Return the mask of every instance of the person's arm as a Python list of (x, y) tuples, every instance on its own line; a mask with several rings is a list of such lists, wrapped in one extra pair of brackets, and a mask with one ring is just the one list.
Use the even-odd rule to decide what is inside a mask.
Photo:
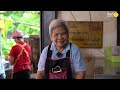
[(38, 71), (37, 69), (36, 79), (43, 79), (44, 77), (45, 64), (47, 56), (47, 52), (48, 48), (47, 46), (45, 49), (44, 48), (40, 56), (38, 64)]
[(44, 72), (42, 71), (37, 71), (36, 78), (37, 79), (43, 79), (44, 76)]
[(80, 52), (80, 51), (79, 47), (73, 46), (72, 50), (73, 52), (72, 51), (73, 57), (72, 58), (74, 70), (75, 72), (75, 79), (84, 79), (86, 70), (86, 66), (83, 58)]
[(6, 61), (9, 61), (13, 66), (14, 61), (14, 57), (10, 56), (6, 56), (4, 57)]
[(76, 72), (76, 77), (74, 78), (79, 79), (84, 79), (85, 75), (85, 71), (79, 71), (81, 72)]
[(10, 51), (9, 55), (4, 57), (6, 61), (9, 61), (13, 66), (14, 62), (14, 56), (15, 50), (16, 52), (15, 46), (13, 46)]

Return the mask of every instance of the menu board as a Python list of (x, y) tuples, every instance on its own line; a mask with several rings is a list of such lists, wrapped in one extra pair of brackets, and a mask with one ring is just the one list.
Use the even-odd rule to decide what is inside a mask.
[(84, 21), (86, 22), (76, 21), (67, 21), (69, 26), (69, 41), (74, 44), (75, 44), (81, 48), (102, 48), (103, 32), (103, 22), (87, 21), (89, 22)]

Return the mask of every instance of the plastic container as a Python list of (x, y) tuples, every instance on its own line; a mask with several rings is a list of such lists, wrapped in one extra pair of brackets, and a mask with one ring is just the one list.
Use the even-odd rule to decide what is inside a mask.
[(109, 46), (107, 47), (105, 47), (104, 50), (105, 59), (110, 61), (113, 62), (120, 62), (120, 46), (111, 47)]

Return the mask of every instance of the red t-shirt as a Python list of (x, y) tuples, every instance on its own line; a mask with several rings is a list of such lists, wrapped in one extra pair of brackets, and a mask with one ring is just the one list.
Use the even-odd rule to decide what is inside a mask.
[[(29, 58), (32, 52), (31, 52), (31, 48), (30, 45), (28, 45), (27, 42), (26, 45), (24, 47), (26, 51), (28, 52), (28, 56), (26, 55), (25, 51), (22, 52), (22, 54), (20, 56), (19, 60), (16, 59), (18, 58), (18, 56), (21, 53), (22, 49), (19, 45), (16, 44), (16, 45), (13, 46), (11, 50), (9, 56), (11, 56), (14, 57), (14, 61), (18, 60), (17, 61), (13, 69), (14, 74), (14, 73), (22, 70), (30, 69), (30, 64), (32, 63), (30, 62), (30, 58)], [(24, 45), (26, 43), (22, 41), (18, 42), (18, 44)], [(29, 56), (29, 57), (28, 57)]]

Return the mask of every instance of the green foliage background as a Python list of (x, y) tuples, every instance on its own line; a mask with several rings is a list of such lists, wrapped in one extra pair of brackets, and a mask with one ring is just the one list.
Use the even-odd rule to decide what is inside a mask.
[[(26, 37), (29, 37), (29, 35), (40, 35), (40, 11), (0, 11), (0, 20), (3, 20), (4, 22), (5, 27), (6, 27), (5, 29), (1, 31), (2, 33), (2, 54), (3, 56), (8, 55), (9, 52), (11, 48), (15, 43), (10, 37), (7, 36), (11, 36), (12, 32), (14, 29), (18, 29), (23, 31)], [(0, 22), (0, 26), (2, 26), (1, 24)]]

